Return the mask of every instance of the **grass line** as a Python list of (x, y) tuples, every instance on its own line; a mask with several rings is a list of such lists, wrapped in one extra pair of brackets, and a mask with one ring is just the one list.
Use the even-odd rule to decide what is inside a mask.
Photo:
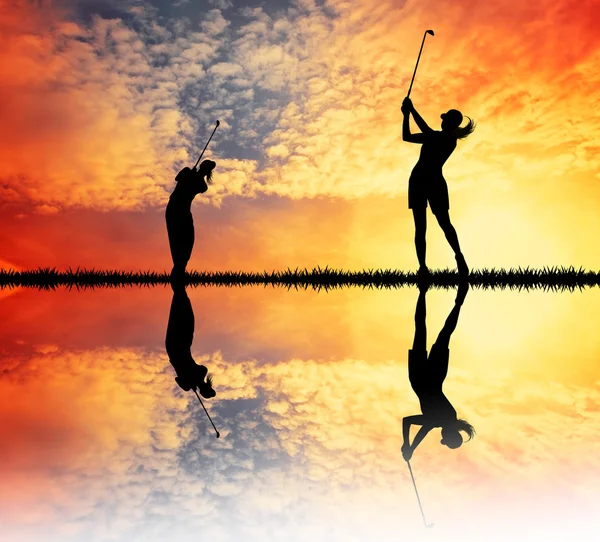
[[(419, 281), (416, 273), (390, 269), (369, 269), (355, 272), (346, 270), (316, 267), (312, 269), (287, 269), (282, 271), (262, 272), (204, 272), (192, 271), (188, 273), (188, 285), (193, 286), (222, 286), (229, 287), (258, 285), (299, 289), (315, 288), (327, 290), (352, 286), (365, 288), (390, 289), (416, 285)], [(165, 272), (143, 271), (135, 272), (111, 270), (80, 269), (59, 271), (54, 268), (40, 268), (26, 271), (0, 270), (0, 289), (23, 287), (50, 289), (61, 287), (81, 289), (92, 288), (115, 288), (127, 286), (153, 286), (169, 284), (169, 274)], [(473, 288), (524, 290), (539, 289), (555, 291), (582, 289), (600, 285), (600, 273), (570, 267), (545, 267), (541, 269), (521, 268), (471, 270), (468, 281)], [(431, 270), (431, 287), (448, 289), (457, 286), (459, 279), (456, 270)]]

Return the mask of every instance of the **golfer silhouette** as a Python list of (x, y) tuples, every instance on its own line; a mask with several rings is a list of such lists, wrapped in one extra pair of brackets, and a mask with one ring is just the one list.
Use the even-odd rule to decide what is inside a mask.
[(197, 171), (186, 167), (179, 172), (175, 179), (177, 183), (170, 197), (165, 214), (168, 236), (173, 265), (171, 280), (182, 280), (185, 276), (187, 264), (191, 256), (195, 238), (193, 217), (191, 211), (191, 205), (196, 195), (207, 191), (212, 179), (212, 172), (216, 165), (214, 161), (204, 160)]
[[(405, 98), (401, 108), (403, 115), (403, 140), (408, 142), (422, 144), (420, 156), (410, 176), (408, 193), (409, 207), (413, 212), (415, 227), (415, 244), (419, 266), (419, 275), (423, 278), (428, 278), (430, 273), (426, 265), (426, 211), (428, 202), (451, 247), (454, 251), (459, 273), (464, 278), (470, 273), (461, 250), (456, 232), (450, 220), (448, 188), (442, 172), (442, 167), (457, 146), (457, 140), (465, 138), (474, 131), (475, 123), (470, 117), (466, 126), (460, 127), (463, 120), (463, 114), (454, 109), (442, 114), (441, 131), (432, 130), (415, 109), (410, 98)], [(411, 134), (409, 118), (411, 113), (421, 133)]]
[(193, 358), (191, 353), (195, 324), (193, 309), (184, 285), (183, 281), (175, 281), (171, 283), (173, 295), (168, 322), (165, 343), (166, 349), (170, 362), (174, 368), (177, 375), (175, 379), (180, 388), (186, 391), (198, 389), (203, 398), (213, 398), (216, 394), (212, 386), (212, 380), (205, 365), (198, 365)]
[[(475, 432), (472, 426), (464, 420), (458, 419), (456, 411), (442, 391), (442, 387), (448, 371), (450, 337), (456, 327), (460, 311), (469, 287), (468, 282), (461, 282), (458, 289), (455, 304), (428, 355), (426, 349), (426, 299), (427, 285), (421, 286), (415, 312), (415, 333), (413, 347), (408, 352), (408, 369), (410, 383), (420, 402), (422, 414), (403, 418), (403, 445), (401, 450), (404, 460), (409, 461), (418, 445), (433, 428), (441, 426), (442, 444), (451, 448), (458, 448), (463, 444), (463, 438), (459, 431), (463, 431), (469, 436), (469, 440), (474, 436)], [(410, 443), (410, 425), (421, 425), (411, 445)]]

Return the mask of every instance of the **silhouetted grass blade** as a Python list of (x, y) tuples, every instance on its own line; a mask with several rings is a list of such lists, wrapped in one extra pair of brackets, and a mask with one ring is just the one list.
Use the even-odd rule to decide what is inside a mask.
[[(416, 273), (390, 269), (369, 269), (356, 272), (317, 266), (313, 269), (286, 269), (282, 271), (244, 272), (229, 271), (223, 272), (192, 271), (188, 273), (188, 285), (193, 286), (240, 286), (259, 285), (299, 289), (313, 288), (317, 290), (356, 286), (366, 288), (391, 289), (418, 284), (419, 280)], [(153, 271), (130, 271), (83, 269), (78, 268), (59, 271), (54, 268), (43, 268), (22, 271), (0, 270), (0, 288), (30, 287), (41, 289), (52, 289), (63, 287), (80, 289), (101, 287), (115, 288), (127, 286), (144, 286), (167, 285), (170, 279), (169, 272), (158, 273)], [(540, 289), (547, 291), (576, 290), (600, 285), (600, 273), (569, 267), (545, 267), (541, 269), (520, 268), (471, 270), (468, 279), (473, 288), (521, 290)], [(431, 271), (431, 287), (449, 289), (458, 285), (460, 278), (456, 270), (445, 269)]]

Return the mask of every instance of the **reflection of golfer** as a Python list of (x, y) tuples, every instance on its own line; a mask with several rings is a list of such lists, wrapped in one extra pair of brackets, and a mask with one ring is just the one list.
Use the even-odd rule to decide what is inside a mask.
[[(449, 217), (449, 201), (447, 185), (442, 173), (442, 167), (457, 146), (457, 140), (467, 137), (475, 129), (475, 124), (470, 118), (467, 126), (460, 128), (464, 116), (459, 111), (452, 109), (442, 115), (441, 131), (433, 131), (414, 108), (410, 98), (405, 98), (401, 108), (404, 115), (403, 126), (403, 141), (422, 144), (420, 157), (410, 176), (408, 193), (409, 207), (413, 212), (415, 227), (415, 246), (420, 267), (419, 272), (427, 276), (429, 272), (426, 265), (426, 210), (428, 201), (437, 220), (454, 252), (460, 275), (468, 275), (469, 271), (459, 245), (458, 237)], [(409, 122), (410, 112), (422, 133), (411, 134)]]
[[(408, 351), (408, 366), (410, 383), (420, 402), (422, 414), (403, 418), (403, 439), (402, 453), (405, 460), (409, 461), (415, 449), (432, 428), (441, 427), (442, 443), (450, 448), (458, 448), (463, 443), (462, 430), (472, 439), (475, 432), (472, 426), (464, 420), (458, 419), (456, 411), (443, 393), (442, 388), (448, 370), (450, 337), (456, 327), (460, 310), (468, 290), (468, 282), (459, 286), (454, 306), (428, 355), (426, 349), (426, 288), (420, 291), (415, 314), (415, 335), (412, 349)], [(422, 426), (416, 435), (410, 446), (410, 428), (413, 424)]]
[(183, 282), (172, 283), (173, 295), (166, 335), (165, 343), (170, 362), (173, 366), (177, 375), (175, 379), (178, 385), (185, 391), (192, 389), (198, 389), (201, 395), (207, 399), (217, 395), (212, 387), (212, 381), (205, 366), (197, 364), (191, 354), (195, 323), (193, 310)]
[(212, 160), (205, 160), (201, 163), (198, 171), (186, 167), (180, 171), (176, 178), (177, 183), (170, 197), (165, 214), (169, 241), (173, 264), (173, 269), (171, 275), (172, 279), (182, 279), (185, 274), (187, 264), (191, 256), (195, 237), (191, 206), (193, 200), (197, 194), (206, 192), (212, 177), (212, 171), (216, 165)]

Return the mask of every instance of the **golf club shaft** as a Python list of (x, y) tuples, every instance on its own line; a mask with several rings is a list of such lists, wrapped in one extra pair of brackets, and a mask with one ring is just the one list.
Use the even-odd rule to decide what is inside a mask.
[(407, 461), (408, 466), (417, 498), (420, 509), (425, 527), (428, 527), (425, 518), (422, 506), (415, 481), (410, 463), (411, 462)]
[(195, 388), (192, 388), (198, 399), (204, 410), (216, 433), (216, 438), (219, 438), (220, 434), (216, 428), (208, 412), (204, 406)]
[(213, 136), (220, 124), (220, 123), (217, 119), (216, 124), (216, 125), (213, 131), (197, 161), (193, 169), (197, 169), (196, 168), (200, 162), (201, 159)]
[(420, 49), (417, 60), (415, 68), (413, 74), (409, 89), (407, 95), (407, 99), (410, 95), (411, 91), (416, 73), (418, 65), (423, 48), (425, 39), (427, 35), (427, 32), (425, 32)]

